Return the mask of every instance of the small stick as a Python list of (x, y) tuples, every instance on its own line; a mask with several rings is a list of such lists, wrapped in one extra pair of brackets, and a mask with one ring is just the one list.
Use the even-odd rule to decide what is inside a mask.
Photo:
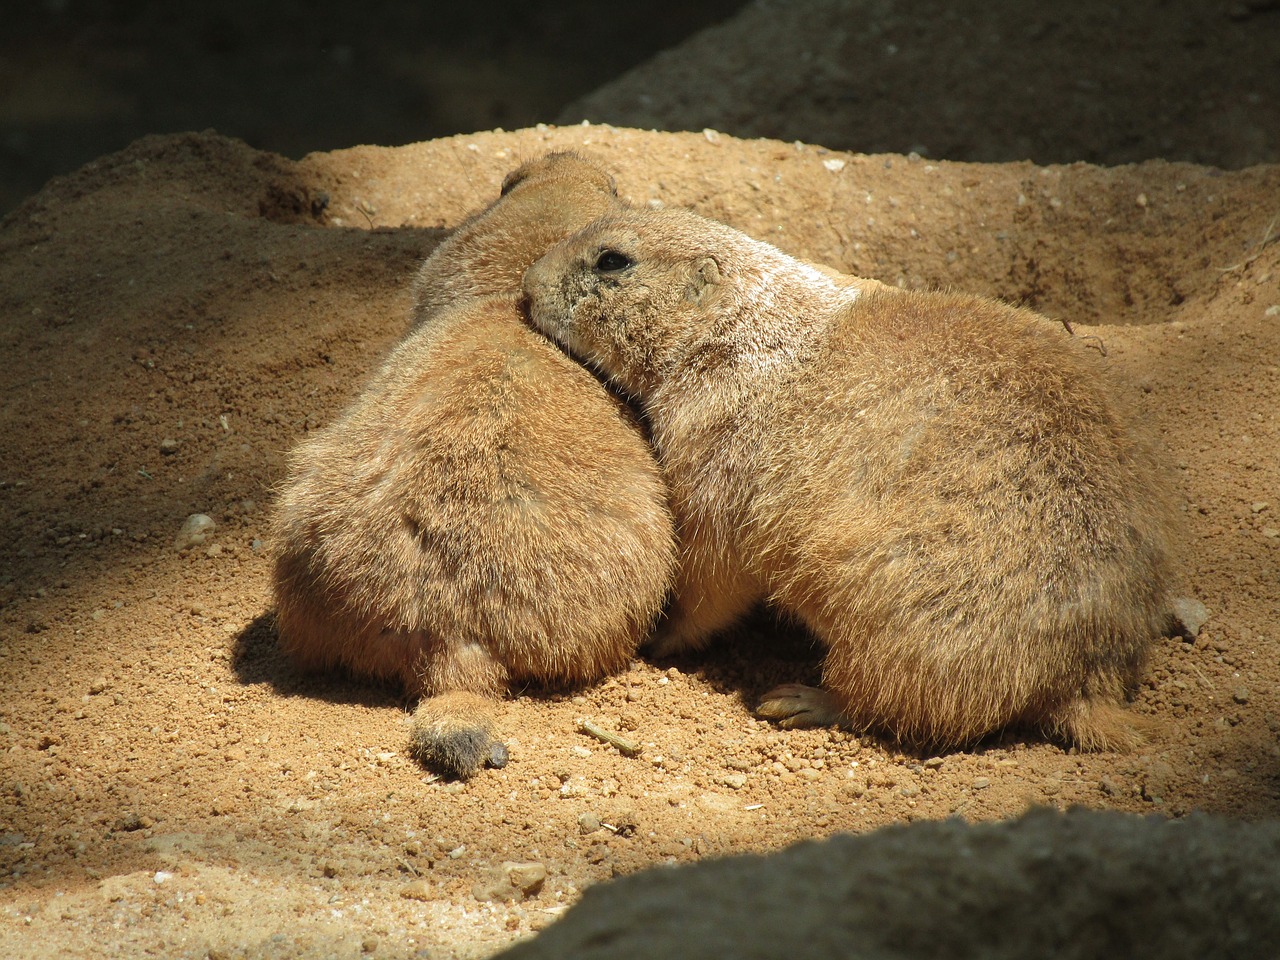
[(397, 862), (402, 865), (405, 869), (416, 877), (421, 877), (421, 873), (415, 866), (404, 859), (397, 857)]
[(641, 751), (641, 747), (635, 743), (606, 730), (589, 719), (583, 719), (578, 726), (580, 731), (614, 747), (625, 756), (631, 757), (638, 756)]
[[(1096, 345), (1100, 352), (1105, 358), (1108, 354), (1105, 344), (1101, 337), (1097, 335), (1079, 335), (1082, 340), (1096, 341)], [(1070, 322), (1060, 317), (1058, 321), (1064, 328), (1069, 335), (1073, 337), (1077, 336)]]
[(1210, 690), (1214, 690), (1214, 686), (1197, 663), (1191, 662), (1190, 665), (1204, 686)]
[(1255, 248), (1253, 253), (1237, 264), (1224, 268), (1218, 268), (1223, 274), (1242, 269), (1250, 265), (1258, 259), (1265, 247), (1275, 240), (1280, 238), (1273, 233), (1276, 224), (1280, 217), (1274, 217), (1267, 227), (1261, 240)]

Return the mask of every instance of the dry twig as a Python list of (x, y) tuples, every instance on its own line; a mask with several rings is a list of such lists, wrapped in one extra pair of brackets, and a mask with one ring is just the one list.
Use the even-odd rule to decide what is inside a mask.
[(578, 726), (580, 731), (614, 747), (625, 756), (631, 757), (638, 756), (642, 748), (637, 744), (601, 727), (589, 719), (583, 719)]

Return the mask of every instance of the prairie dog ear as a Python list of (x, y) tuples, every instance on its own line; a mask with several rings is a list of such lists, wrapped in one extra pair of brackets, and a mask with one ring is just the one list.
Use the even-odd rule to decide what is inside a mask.
[(704, 257), (694, 262), (691, 266), (689, 281), (685, 291), (685, 299), (694, 305), (702, 306), (709, 302), (718, 289), (721, 280), (718, 265), (712, 257)]

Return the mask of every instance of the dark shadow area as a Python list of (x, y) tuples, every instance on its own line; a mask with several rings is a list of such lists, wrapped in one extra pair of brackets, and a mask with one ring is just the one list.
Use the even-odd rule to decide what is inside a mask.
[(351, 676), (340, 670), (318, 673), (299, 670), (279, 648), (274, 612), (270, 611), (259, 615), (235, 636), (232, 650), (231, 667), (238, 682), (245, 685), (267, 684), (277, 693), (286, 697), (302, 697), (321, 700), (328, 703), (354, 705), (370, 708), (384, 708), (406, 706), (407, 702), (402, 692), (395, 685)]
[[(356, 338), (344, 330), (342, 308), (307, 296), (317, 276), (342, 275), (366, 302), (396, 295), (447, 232), (438, 228), (327, 226), (329, 197), (344, 198), (340, 188), (321, 175), (222, 137), (148, 138), (52, 186), (4, 218), (5, 237), (16, 247), (37, 250), (17, 268), (40, 288), (10, 312), (21, 319), (6, 407), (0, 420), (6, 436), (40, 438), (41, 453), (33, 459), (14, 441), (0, 451), (0, 473), (7, 482), (0, 505), (0, 602), (35, 600), (22, 626), (39, 634), (59, 620), (58, 596), (94, 595), (88, 585), (140, 564), (163, 564), (161, 576), (181, 579), (192, 563), (173, 548), (173, 538), (187, 515), (205, 512), (218, 523), (218, 542), (245, 546), (262, 535), (274, 484), (280, 480), (284, 454), (303, 435), (344, 405), (408, 322), (408, 313), (388, 312)], [(119, 219), (85, 231), (72, 225), (103, 196), (125, 190), (145, 195)], [(162, 283), (175, 274), (191, 280), (192, 295), (175, 297)], [(70, 389), (78, 415), (50, 420), (45, 413), (66, 400)], [(199, 248), (211, 237), (221, 237), (226, 250), (212, 259)], [(234, 410), (253, 411), (264, 396), (273, 398), (267, 415), (238, 417)], [(123, 285), (106, 278), (124, 266), (136, 279)], [(77, 310), (75, 301), (85, 295), (96, 301), (93, 311)], [(280, 321), (297, 331), (277, 345)], [(119, 323), (122, 335), (103, 339), (102, 328)], [(180, 443), (164, 454), (161, 443), (170, 434)], [(78, 264), (74, 280), (64, 278), (68, 262)], [(229, 310), (223, 297), (239, 290)], [(0, 291), (0, 310), (12, 306)]]
[(0, 211), (10, 208), (54, 174), (67, 172), (144, 134), (212, 128), (290, 157), (365, 143), (391, 145), (498, 127), (515, 128), (550, 120), (564, 105), (692, 33), (733, 14), (744, 0), (717, 0), (696, 4), (663, 2), (610, 8), (606, 15), (593, 3), (357, 4), (292, 0), (264, 5), (238, 0), (191, 6), (129, 0), (118, 4), (26, 3), (9, 8), (0, 45)]
[(761, 604), (741, 622), (716, 637), (702, 650), (664, 657), (649, 657), (642, 648), (641, 657), (659, 669), (675, 668), (680, 672), (696, 676), (721, 694), (735, 696), (747, 712), (753, 711), (761, 695), (781, 683), (798, 683), (817, 686), (821, 681), (821, 665), (825, 650), (805, 629), (778, 616)]
[(867, 153), (920, 154), (931, 158), (989, 163), (1029, 159), (1038, 164), (1085, 162), (1109, 165), (1159, 158), (1235, 169), (1280, 160), (1280, 5), (1272, 0), (1208, 3), (1186, 0), (1125, 4), (1094, 0), (1063, 4), (1022, 0), (879, 2), (875, 0), (796, 0), (788, 3), (752, 4), (727, 23), (700, 34), (571, 105), (556, 118), (563, 124), (589, 120), (631, 127), (697, 131), (708, 127), (740, 137), (763, 137)]

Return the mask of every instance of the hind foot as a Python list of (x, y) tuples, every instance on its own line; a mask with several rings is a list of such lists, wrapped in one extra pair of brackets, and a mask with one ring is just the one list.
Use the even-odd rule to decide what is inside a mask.
[(1160, 725), (1152, 719), (1136, 715), (1117, 702), (1082, 697), (1058, 708), (1042, 720), (1040, 725), (1044, 733), (1086, 752), (1112, 751), (1124, 753), (1132, 752), (1140, 748), (1161, 731)]
[(494, 701), (470, 692), (453, 691), (422, 700), (413, 714), (410, 733), (410, 753), (423, 765), (447, 778), (468, 779), (484, 766), (500, 768), (508, 762), (507, 748), (494, 737), (492, 713)]
[(779, 726), (786, 729), (842, 725), (845, 721), (843, 710), (833, 694), (824, 689), (798, 684), (783, 684), (767, 692), (755, 708), (757, 716), (779, 722)]

